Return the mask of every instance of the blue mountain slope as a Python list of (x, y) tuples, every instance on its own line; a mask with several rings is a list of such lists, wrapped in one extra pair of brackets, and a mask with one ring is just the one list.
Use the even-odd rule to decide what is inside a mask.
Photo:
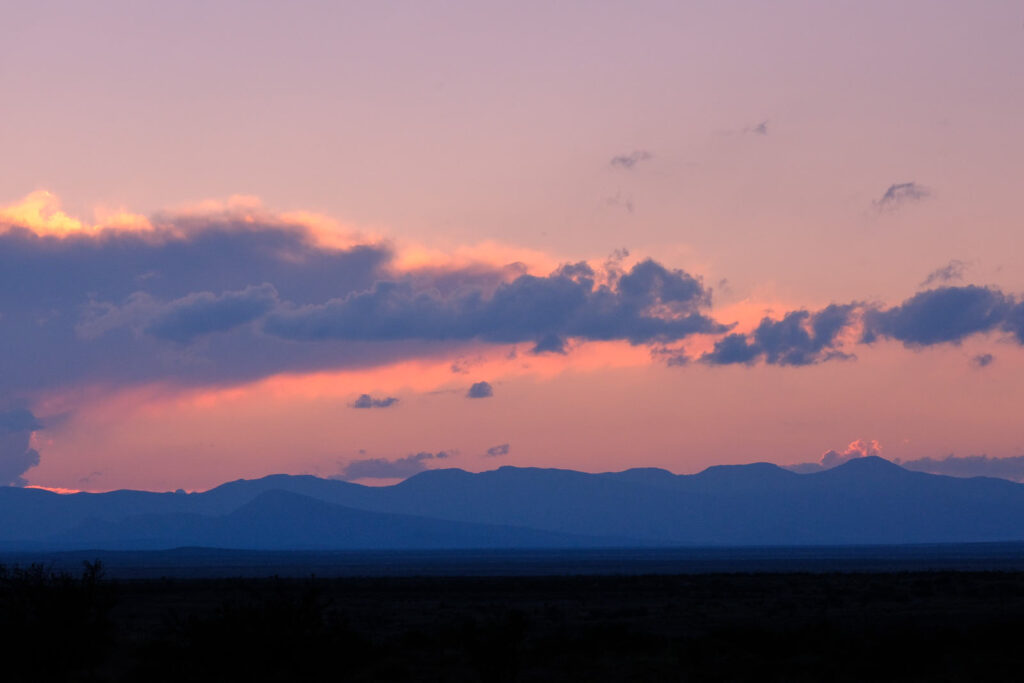
[(53, 546), (71, 548), (145, 549), (193, 546), (271, 550), (300, 549), (413, 549), (585, 547), (621, 545), (629, 541), (576, 536), (507, 526), (465, 523), (352, 509), (281, 490), (264, 491), (228, 515), (214, 516), (191, 513), (134, 515), (119, 521), (90, 520), (49, 540)]

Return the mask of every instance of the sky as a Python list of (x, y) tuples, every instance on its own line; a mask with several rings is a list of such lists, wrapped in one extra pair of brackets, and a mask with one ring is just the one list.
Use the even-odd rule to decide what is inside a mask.
[(685, 474), (719, 464), (765, 461), (810, 469), (873, 453), (929, 471), (1024, 478), (1024, 280), (1020, 186), (1024, 164), (1024, 2), (1010, 2), (402, 2), (0, 2), (0, 483), (78, 490), (209, 488), (224, 481), (286, 471), (386, 484), (435, 466), (482, 470), (508, 465), (603, 471), (650, 465)]

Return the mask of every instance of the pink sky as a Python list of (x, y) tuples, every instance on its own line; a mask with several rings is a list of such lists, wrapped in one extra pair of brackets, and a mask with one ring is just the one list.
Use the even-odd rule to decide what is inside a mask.
[[(491, 288), (525, 273), (545, 278), (562, 263), (587, 261), (599, 272), (615, 249), (629, 249), (625, 270), (647, 258), (700, 279), (713, 295), (705, 314), (746, 334), (762, 319), (839, 303), (886, 310), (935, 287), (988, 287), (1016, 303), (1024, 292), (1020, 198), (1024, 164), (1024, 9), (1020, 2), (722, 2), (544, 3), (394, 2), (358, 3), (184, 2), (42, 2), (5, 7), (0, 33), (0, 233), (70, 234), (99, 244), (107, 233), (175, 231), (186, 242), (227, 218), (276, 229), (309, 231), (309, 259), (362, 245), (390, 250), (386, 274), (432, 291), (449, 274), (485, 273)], [(43, 424), (30, 435), (41, 462), (22, 474), (29, 484), (71, 488), (205, 488), (229, 479), (281, 472), (338, 475), (352, 461), (446, 452), (424, 464), (480, 470), (506, 464), (604, 470), (653, 465), (688, 473), (720, 462), (811, 462), (858, 439), (877, 440), (891, 458), (1024, 455), (1018, 410), (1024, 398), (1024, 349), (1007, 322), (941, 342), (905, 346), (896, 331), (870, 345), (859, 343), (862, 323), (851, 323), (835, 347), (857, 357), (793, 365), (700, 362), (724, 333), (690, 335), (668, 343), (572, 337), (565, 354), (531, 354), (534, 342), (476, 335), (449, 341), (274, 342), (273, 353), (299, 349), (283, 364), (262, 365), (262, 345), (232, 373), (217, 367), (219, 336), (150, 341), (143, 317), (163, 306), (274, 287), (271, 317), (329, 301), (314, 283), (287, 285), (253, 266), (251, 280), (162, 283), (159, 268), (150, 268), (114, 295), (87, 277), (73, 284), (81, 298), (54, 303), (41, 285), (0, 313), (10, 343), (0, 350), (0, 410), (28, 409)], [(60, 346), (38, 329), (66, 320), (74, 367), (34, 386), (11, 379), (29, 362), (59, 364)], [(102, 355), (103, 344), (141, 341), (153, 352), (154, 366), (121, 368)], [(388, 408), (352, 409), (360, 394), (400, 399)], [(464, 397), (477, 380), (494, 386), (491, 399)], [(669, 366), (667, 347), (691, 362)], [(953, 262), (945, 277), (924, 284), (931, 273)], [(506, 443), (507, 455), (484, 455)]]

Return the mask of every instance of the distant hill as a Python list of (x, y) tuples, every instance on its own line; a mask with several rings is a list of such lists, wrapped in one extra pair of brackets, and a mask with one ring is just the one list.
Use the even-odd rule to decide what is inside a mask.
[(478, 474), (452, 469), (426, 471), (392, 487), (371, 487), (308, 476), (275, 475), (255, 480), (239, 480), (196, 494), (123, 491), (61, 495), (33, 489), (0, 488), (0, 545), (11, 547), (155, 549), (183, 546), (266, 549), (508, 548), (718, 545), (820, 545), (1024, 541), (1024, 485), (992, 478), (963, 479), (909, 471), (878, 457), (863, 457), (823, 472), (797, 474), (767, 463), (713, 467), (694, 475), (678, 475), (649, 467), (599, 475), (568, 470), (506, 467)]

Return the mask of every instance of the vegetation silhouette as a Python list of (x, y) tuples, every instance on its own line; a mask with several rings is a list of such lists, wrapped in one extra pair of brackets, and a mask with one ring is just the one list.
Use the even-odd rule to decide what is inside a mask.
[(83, 570), (77, 577), (65, 572), (56, 572), (36, 562), (25, 567), (0, 565), (0, 641), (9, 654), (5, 659), (4, 676), (7, 680), (19, 681), (61, 680), (73, 675), (91, 679), (110, 655), (113, 643), (113, 624), (111, 613), (115, 603), (116, 586), (104, 580), (104, 570), (101, 562), (83, 562)]
[(0, 568), (0, 614), (6, 655), (4, 681), (223, 681), (539, 681), (562, 680), (615, 681), (854, 681), (1015, 680), (1022, 664), (1018, 640), (1024, 629), (1024, 574), (1009, 572), (792, 573), (613, 576), (473, 577), (414, 577), (106, 580), (100, 563), (88, 563), (80, 575), (54, 572), (40, 565)]

